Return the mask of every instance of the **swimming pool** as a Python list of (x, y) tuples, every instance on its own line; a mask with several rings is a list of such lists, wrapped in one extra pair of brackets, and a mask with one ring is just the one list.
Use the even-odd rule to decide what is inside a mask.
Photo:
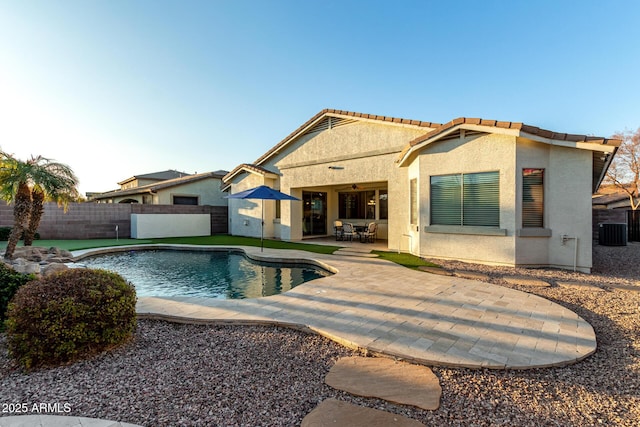
[(256, 262), (237, 252), (231, 251), (147, 250), (132, 250), (128, 251), (92, 256), (84, 259), (80, 262), (89, 268), (98, 268), (116, 272), (135, 285), (137, 296), (192, 296), (222, 299), (239, 299), (263, 297), (283, 293), (305, 282), (332, 274), (311, 264), (289, 264)]

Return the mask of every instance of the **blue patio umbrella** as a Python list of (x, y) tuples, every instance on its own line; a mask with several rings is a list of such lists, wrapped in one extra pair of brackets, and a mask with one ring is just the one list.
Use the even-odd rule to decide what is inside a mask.
[[(233, 199), (250, 199), (271, 200), (290, 200), (299, 201), (300, 199), (271, 188), (265, 185), (262, 185), (254, 188), (230, 195), (226, 198)], [(264, 210), (262, 205), (261, 207), (261, 251), (263, 251), (264, 220)]]

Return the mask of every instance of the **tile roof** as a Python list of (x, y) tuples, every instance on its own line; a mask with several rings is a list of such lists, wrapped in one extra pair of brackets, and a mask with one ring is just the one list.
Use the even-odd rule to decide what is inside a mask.
[(470, 118), (460, 117), (441, 125), (435, 129), (411, 141), (409, 146), (414, 146), (443, 132), (456, 126), (466, 124), (518, 130), (522, 132), (541, 137), (560, 141), (581, 142), (586, 142), (604, 144), (620, 145), (620, 141), (615, 139), (610, 139), (599, 137), (575, 134), (559, 133), (543, 129), (522, 123), (491, 120), (476, 118)]
[(593, 174), (592, 191), (596, 192), (603, 179), (613, 155), (621, 143), (622, 140), (575, 134), (559, 133), (522, 123), (491, 120), (476, 118), (470, 118), (460, 117), (442, 125), (431, 131), (411, 141), (402, 151), (396, 163), (402, 164), (406, 162), (414, 148), (425, 141), (432, 140), (451, 129), (460, 126), (466, 127), (477, 126), (502, 129), (513, 130), (517, 131), (519, 136), (528, 136), (537, 137), (555, 141), (564, 141), (574, 143), (585, 143), (605, 145), (612, 147), (611, 155), (606, 155), (603, 159), (595, 150), (593, 153)]
[(190, 175), (184, 172), (180, 172), (175, 170), (168, 170), (132, 176), (118, 183), (119, 185), (137, 179), (151, 179), (161, 181), (182, 177)]
[(209, 178), (215, 178), (222, 179), (224, 175), (214, 172), (208, 172), (204, 173), (196, 174), (166, 180), (146, 185), (123, 190), (115, 190), (103, 193), (99, 193), (94, 196), (94, 199), (99, 199), (137, 194), (154, 192), (163, 189), (198, 181)]
[(226, 174), (223, 178), (223, 182), (227, 182), (240, 172), (244, 170), (256, 173), (260, 175), (275, 174), (275, 173), (260, 166), (253, 164), (243, 163), (238, 166), (231, 171)]

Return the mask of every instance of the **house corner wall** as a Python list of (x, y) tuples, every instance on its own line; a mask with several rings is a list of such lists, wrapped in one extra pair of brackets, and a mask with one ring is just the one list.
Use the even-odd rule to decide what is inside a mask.
[[(419, 163), (419, 226), (420, 256), (431, 258), (451, 259), (497, 265), (514, 265), (516, 261), (515, 234), (515, 216), (516, 208), (515, 199), (516, 177), (515, 171), (516, 151), (515, 136), (494, 134), (483, 134), (468, 137), (439, 141), (425, 148), (416, 159)], [(475, 231), (470, 228), (460, 227), (458, 232), (437, 232), (424, 228), (431, 225), (430, 220), (430, 177), (438, 175), (500, 171), (500, 229), (505, 234), (499, 235), (486, 235)]]
[[(548, 245), (549, 261), (549, 266), (564, 268), (573, 268), (577, 240), (577, 252), (576, 269), (585, 272), (590, 272), (592, 265), (592, 208), (591, 204), (592, 186), (592, 155), (591, 151), (559, 147), (552, 147), (549, 164), (549, 193), (545, 203), (548, 205), (549, 226), (553, 233)], [(570, 239), (563, 243), (562, 235), (567, 235)]]

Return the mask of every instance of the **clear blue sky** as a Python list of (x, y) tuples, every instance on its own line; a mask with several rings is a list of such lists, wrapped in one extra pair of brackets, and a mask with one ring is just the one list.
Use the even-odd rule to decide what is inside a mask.
[(171, 169), (193, 173), (233, 168), (242, 162), (250, 163), (323, 108), (330, 108), (443, 123), (461, 116), (523, 122), (555, 131), (603, 136), (640, 126), (640, 1), (541, 0), (531, 1), (377, 1), (235, 0), (221, 1), (63, 0), (0, 0), (0, 148), (21, 158), (39, 154), (70, 165), (79, 175), (81, 192), (117, 189), (117, 182), (133, 175)]

